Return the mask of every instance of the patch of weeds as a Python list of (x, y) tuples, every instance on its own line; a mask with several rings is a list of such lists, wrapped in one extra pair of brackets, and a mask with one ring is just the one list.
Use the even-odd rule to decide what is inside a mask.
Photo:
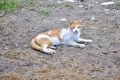
[(64, 3), (64, 6), (67, 7), (74, 9), (72, 8), (74, 8), (72, 4), (68, 3)]
[(120, 7), (120, 1), (118, 1), (117, 3), (116, 1), (116, 6)]
[(56, 7), (60, 5), (57, 3), (52, 3), (54, 2), (50, 3), (47, 3), (46, 6), (49, 7)]
[(116, 26), (111, 27), (113, 28), (120, 28), (120, 26), (116, 25)]
[(49, 16), (50, 12), (49, 10), (39, 10), (39, 14), (40, 13), (44, 15)]
[(15, 11), (13, 10), (15, 10), (19, 7), (21, 6), (19, 2), (15, 2), (14, 0), (1, 0), (0, 3), (0, 10), (4, 10), (6, 12), (10, 12), (11, 13)]
[(22, 2), (26, 4), (25, 5), (32, 7), (36, 5), (35, 4), (33, 0), (26, 0)]

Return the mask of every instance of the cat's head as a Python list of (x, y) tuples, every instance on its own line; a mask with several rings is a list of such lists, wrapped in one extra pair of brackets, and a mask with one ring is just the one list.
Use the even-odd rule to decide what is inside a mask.
[(81, 20), (75, 21), (73, 21), (69, 20), (70, 23), (69, 28), (73, 33), (77, 33), (80, 32), (81, 28), (82, 30), (82, 18)]

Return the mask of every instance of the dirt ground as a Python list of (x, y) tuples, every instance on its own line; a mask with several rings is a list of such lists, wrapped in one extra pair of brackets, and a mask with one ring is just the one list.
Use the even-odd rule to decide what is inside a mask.
[[(35, 2), (28, 6), (24, 6), (16, 10), (14, 14), (5, 14), (1, 17), (0, 18), (0, 80), (120, 80), (120, 8), (114, 5), (104, 6), (101, 5), (101, 3), (107, 1), (112, 1), (110, 0), (86, 0), (83, 2), (79, 1), (72, 3), (64, 2), (56, 4), (57, 0), (35, 0), (33, 1)], [(61, 45), (62, 46), (57, 46), (56, 52), (57, 53), (52, 56), (47, 55), (42, 53), (38, 51), (32, 50), (30, 47), (30, 42), (32, 38), (41, 32), (53, 29), (65, 27), (68, 27), (69, 23), (66, 21), (59, 20), (64, 18), (74, 20), (78, 20), (82, 18), (84, 22), (83, 21), (84, 30), (83, 28), (81, 37), (91, 39), (94, 41), (91, 43), (86, 43), (85, 42), (86, 46), (84, 49), (65, 46)], [(112, 0), (116, 2), (118, 0)], [(45, 10), (47, 11), (42, 11)]]

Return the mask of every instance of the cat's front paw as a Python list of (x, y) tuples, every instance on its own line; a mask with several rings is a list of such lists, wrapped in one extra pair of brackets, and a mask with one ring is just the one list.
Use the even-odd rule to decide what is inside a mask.
[(85, 45), (83, 44), (79, 44), (77, 45), (76, 46), (76, 47), (81, 48), (85, 48)]
[(80, 44), (80, 48), (85, 48), (85, 45), (84, 44)]

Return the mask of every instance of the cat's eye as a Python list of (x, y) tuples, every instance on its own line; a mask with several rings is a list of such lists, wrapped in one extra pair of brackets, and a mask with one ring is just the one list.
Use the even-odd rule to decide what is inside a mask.
[(78, 26), (78, 28), (81, 28), (83, 26)]

